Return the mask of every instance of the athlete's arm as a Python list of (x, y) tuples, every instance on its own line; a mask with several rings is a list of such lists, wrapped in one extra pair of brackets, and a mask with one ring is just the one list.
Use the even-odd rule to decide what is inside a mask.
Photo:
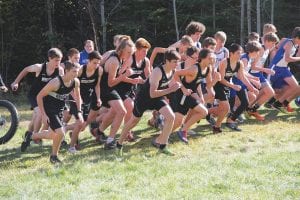
[(24, 68), (19, 74), (15, 80), (11, 85), (12, 90), (16, 91), (18, 89), (19, 83), (28, 73), (36, 73), (36, 77), (38, 76), (41, 71), (42, 67), (42, 64), (35, 64)]

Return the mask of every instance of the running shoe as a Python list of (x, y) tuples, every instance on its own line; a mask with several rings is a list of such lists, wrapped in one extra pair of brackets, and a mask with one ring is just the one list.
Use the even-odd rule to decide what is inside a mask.
[(256, 112), (247, 111), (246, 113), (250, 116), (256, 117), (255, 118), (259, 121), (264, 121), (265, 119), (265, 117), (260, 114), (256, 111)]
[(21, 152), (25, 152), (28, 146), (30, 146), (30, 143), (32, 139), (31, 138), (31, 137), (33, 133), (29, 131), (26, 131), (25, 135), (24, 140), (21, 145)]
[(50, 158), (50, 162), (53, 164), (58, 164), (63, 162), (59, 159), (58, 158), (56, 155), (51, 155)]
[(213, 134), (223, 133), (222, 132), (222, 131), (220, 127), (216, 127), (215, 124), (212, 128), (213, 130)]
[(164, 149), (159, 149), (159, 153), (160, 153), (170, 156), (175, 156), (175, 153), (171, 151), (166, 147), (162, 148)]
[(114, 139), (113, 141), (109, 143), (105, 142), (104, 146), (104, 150), (112, 150), (116, 148), (116, 142)]
[(231, 130), (238, 131), (243, 131), (239, 128), (238, 127), (237, 123), (230, 123), (228, 122), (224, 125), (227, 125), (225, 126), (231, 129)]
[(177, 133), (178, 136), (180, 140), (187, 144), (188, 144), (187, 133), (186, 131), (179, 130)]

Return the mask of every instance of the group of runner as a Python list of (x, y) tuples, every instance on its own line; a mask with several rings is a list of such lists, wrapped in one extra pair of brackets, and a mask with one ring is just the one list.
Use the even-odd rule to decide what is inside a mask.
[[(152, 45), (145, 39), (140, 37), (134, 43), (129, 35), (115, 35), (114, 40), (115, 49), (106, 52), (102, 55), (94, 49), (94, 43), (90, 40), (85, 41), (84, 49), (81, 53), (74, 47), (67, 52), (68, 60), (62, 63), (63, 54), (58, 48), (51, 48), (48, 52), (48, 61), (41, 64), (35, 64), (24, 68), (11, 85), (12, 90), (18, 90), (19, 82), (29, 73), (35, 73), (35, 78), (28, 96), (33, 112), (32, 119), (25, 134), (21, 147), (21, 152), (25, 151), (32, 141), (39, 142), (43, 139), (53, 140), (50, 162), (54, 163), (61, 162), (57, 155), (65, 137), (65, 132), (70, 131), (69, 153), (76, 153), (79, 149), (79, 135), (88, 125), (96, 141), (104, 145), (104, 150), (118, 149), (121, 155), (124, 141), (134, 141), (134, 135), (132, 130), (138, 123), (146, 110), (153, 110), (153, 115), (147, 124), (161, 128), (159, 136), (152, 140), (152, 145), (157, 148), (159, 152), (169, 155), (175, 155), (168, 147), (168, 140), (171, 133), (175, 132), (181, 141), (188, 144), (188, 133), (193, 125), (202, 119), (206, 119), (211, 126), (213, 134), (222, 133), (222, 123), (225, 122), (225, 126), (235, 131), (242, 131), (238, 125), (243, 121), (242, 114), (255, 117), (258, 121), (263, 121), (265, 117), (258, 112), (260, 106), (277, 109), (283, 112), (294, 112), (289, 103), (300, 94), (300, 88), (297, 81), (289, 69), (289, 64), (300, 62), (300, 54), (297, 50), (300, 44), (300, 27), (294, 28), (290, 38), (278, 39), (276, 27), (272, 24), (264, 24), (262, 38), (256, 33), (249, 34), (248, 41), (244, 48), (238, 44), (234, 43), (225, 47), (227, 36), (223, 31), (219, 31), (212, 37), (205, 38), (202, 43), (198, 42), (205, 31), (205, 26), (201, 22), (191, 21), (186, 28), (186, 34), (180, 40), (166, 48), (155, 46), (149, 60), (147, 54)], [(157, 54), (163, 54), (163, 62), (154, 65)], [(121, 133), (117, 141), (117, 133)], [(70, 120), (73, 115), (75, 120)], [(109, 126), (110, 130), (106, 131)]]

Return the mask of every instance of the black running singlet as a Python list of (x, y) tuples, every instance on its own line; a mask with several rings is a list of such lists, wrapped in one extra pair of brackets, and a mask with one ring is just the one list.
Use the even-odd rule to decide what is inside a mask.
[(87, 67), (85, 64), (82, 69), (82, 73), (80, 77), (78, 77), (80, 81), (80, 92), (83, 102), (89, 102), (92, 95), (95, 90), (95, 87), (97, 83), (99, 77), (98, 68), (96, 69), (92, 75), (88, 77), (86, 71), (87, 71)]
[(38, 77), (35, 78), (33, 83), (29, 92), (29, 95), (33, 96), (37, 96), (37, 95), (46, 84), (51, 80), (59, 75), (59, 70), (57, 67), (51, 75), (48, 75), (46, 70), (47, 64), (45, 63), (43, 63), (41, 71), (38, 76)]
[(69, 98), (71, 92), (75, 87), (75, 81), (73, 80), (69, 87), (65, 86), (61, 76), (58, 76), (58, 77), (60, 84), (60, 85), (57, 91), (50, 92), (45, 98), (44, 96), (44, 104), (45, 110), (56, 111), (56, 112), (60, 111), (64, 109), (65, 103)]
[(209, 71), (210, 68), (208, 67), (205, 73), (203, 74), (200, 66), (198, 62), (197, 65), (196, 63), (197, 69), (198, 71), (196, 76), (195, 79), (190, 82), (187, 82), (185, 78), (185, 76), (182, 80), (182, 84), (183, 84), (185, 88), (190, 89), (194, 92), (197, 92), (197, 88), (202, 81), (206, 78), (209, 73), (210, 69)]

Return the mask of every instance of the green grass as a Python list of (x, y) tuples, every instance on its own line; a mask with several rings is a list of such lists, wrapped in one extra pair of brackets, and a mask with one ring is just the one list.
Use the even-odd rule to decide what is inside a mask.
[(113, 151), (104, 151), (103, 147), (95, 143), (87, 130), (81, 136), (81, 143), (82, 149), (77, 155), (71, 155), (63, 148), (59, 155), (63, 160), (63, 166), (54, 166), (49, 162), (50, 142), (45, 141), (42, 147), (35, 145), (31, 146), (26, 153), (20, 153), (20, 146), (22, 135), (30, 118), (30, 111), (25, 111), (28, 107), (21, 106), (21, 125), (16, 135), (9, 143), (0, 146), (0, 199), (252, 199), (300, 199), (300, 137), (299, 108), (295, 113), (287, 115), (280, 115), (275, 118), (276, 111), (262, 110), (267, 116), (267, 123), (261, 123), (251, 120), (241, 126), (243, 132), (232, 132), (224, 128), (224, 133), (219, 135), (212, 135), (209, 127), (203, 122), (193, 128), (198, 134), (189, 138), (189, 146), (179, 142), (175, 134), (170, 137), (170, 148), (177, 153), (174, 157), (157, 154), (157, 150), (151, 146), (151, 139), (157, 134), (155, 130), (148, 127), (145, 123), (151, 114), (146, 115), (135, 130), (138, 137), (137, 142), (125, 145), (123, 158)]

